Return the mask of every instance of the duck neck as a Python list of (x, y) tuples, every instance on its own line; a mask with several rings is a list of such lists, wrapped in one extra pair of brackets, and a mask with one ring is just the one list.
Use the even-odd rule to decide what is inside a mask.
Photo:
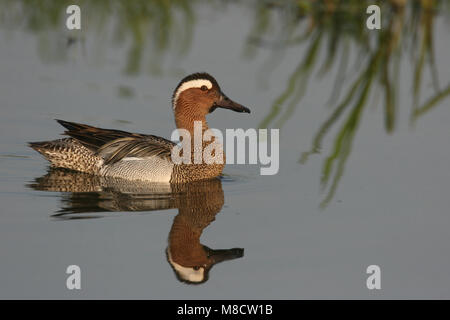
[[(210, 129), (208, 125), (204, 114), (196, 114), (191, 112), (181, 111), (175, 113), (175, 119), (176, 125), (178, 129), (182, 129), (188, 131), (190, 135), (191, 153), (191, 159), (193, 163), (199, 163), (195, 161), (195, 155), (199, 153), (199, 151), (202, 156), (204, 150), (211, 144), (215, 143), (214, 147), (216, 150), (220, 148), (222, 155), (223, 159), (220, 163), (225, 164), (225, 159), (223, 151), (223, 147), (219, 140), (216, 140), (216, 137), (214, 135), (210, 138), (204, 139), (204, 135), (206, 131)], [(180, 137), (184, 134), (180, 132)]]
[(193, 224), (188, 215), (178, 214), (175, 218), (171, 229), (169, 233), (169, 248), (173, 261), (184, 266), (204, 265), (208, 263), (208, 259), (201, 243), (200, 242), (200, 237), (205, 226), (197, 226)]
[(190, 134), (193, 139), (195, 132), (195, 125), (199, 126), (200, 124), (201, 126), (201, 132), (202, 134), (209, 129), (206, 119), (204, 115), (186, 114), (181, 113), (183, 112), (176, 112), (175, 116), (175, 120), (177, 128), (187, 130)]

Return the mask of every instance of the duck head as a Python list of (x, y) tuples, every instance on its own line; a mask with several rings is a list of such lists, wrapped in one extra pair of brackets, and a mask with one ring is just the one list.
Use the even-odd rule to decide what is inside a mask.
[(250, 110), (240, 104), (235, 102), (226, 96), (222, 91), (216, 80), (212, 76), (207, 73), (194, 73), (182, 79), (174, 91), (172, 98), (172, 105), (176, 115), (183, 115), (196, 120), (204, 117), (218, 108), (222, 108), (232, 110), (236, 112), (250, 113)]

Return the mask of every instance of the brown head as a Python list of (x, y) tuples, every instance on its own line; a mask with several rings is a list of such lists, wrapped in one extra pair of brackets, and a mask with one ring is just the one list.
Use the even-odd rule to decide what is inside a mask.
[(172, 104), (175, 115), (176, 124), (178, 128), (185, 128), (189, 130), (194, 121), (200, 121), (205, 122), (205, 116), (209, 113), (213, 112), (216, 108), (222, 108), (231, 110), (238, 112), (250, 113), (249, 109), (229, 99), (222, 91), (216, 80), (210, 75), (206, 73), (194, 73), (182, 79), (174, 91), (172, 98)]

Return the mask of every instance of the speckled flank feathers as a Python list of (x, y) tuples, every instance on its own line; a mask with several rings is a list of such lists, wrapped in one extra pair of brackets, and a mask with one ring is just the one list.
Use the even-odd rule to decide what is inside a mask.
[(33, 142), (29, 143), (29, 146), (43, 155), (50, 162), (52, 167), (57, 167), (70, 169), (91, 174), (98, 174), (103, 163), (103, 159), (96, 155), (76, 140), (72, 138), (65, 138), (51, 141), (37, 142)]

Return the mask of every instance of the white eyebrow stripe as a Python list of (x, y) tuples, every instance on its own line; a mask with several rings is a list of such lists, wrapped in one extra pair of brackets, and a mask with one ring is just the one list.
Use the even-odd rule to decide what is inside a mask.
[(174, 262), (171, 255), (170, 250), (168, 250), (168, 259), (171, 264), (174, 268), (180, 275), (182, 279), (191, 281), (192, 282), (198, 282), (202, 281), (205, 277), (204, 273), (206, 268), (202, 267), (201, 266), (199, 270), (195, 270), (191, 267), (184, 267), (181, 265)]
[(173, 101), (173, 109), (175, 109), (176, 103), (178, 99), (180, 94), (184, 91), (188, 89), (195, 88), (202, 88), (200, 87), (205, 86), (209, 89), (211, 89), (213, 85), (212, 85), (211, 81), (204, 79), (194, 79), (196, 80), (191, 80), (184, 83), (178, 88), (175, 94)]

